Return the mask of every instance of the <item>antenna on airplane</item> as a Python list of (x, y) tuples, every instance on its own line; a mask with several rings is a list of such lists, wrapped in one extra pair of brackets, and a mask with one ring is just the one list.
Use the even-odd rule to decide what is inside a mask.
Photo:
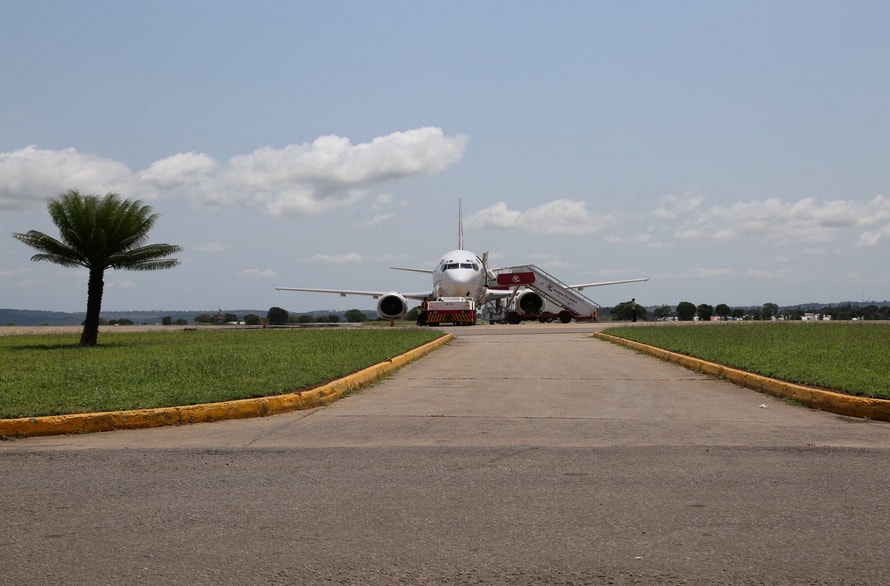
[(458, 248), (462, 251), (464, 248), (463, 226), (462, 221), (462, 198), (459, 198), (459, 241)]

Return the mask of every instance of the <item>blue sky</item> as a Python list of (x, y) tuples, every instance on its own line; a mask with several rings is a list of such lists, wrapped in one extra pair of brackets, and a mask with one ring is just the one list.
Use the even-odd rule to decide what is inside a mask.
[(33, 251), (8, 235), (33, 229), (55, 234), (44, 201), (69, 189), (141, 199), (160, 214), (150, 241), (183, 245), (181, 267), (155, 273), (107, 272), (104, 309), (222, 309), (284, 307), (290, 310), (373, 308), (372, 299), (277, 292), (276, 285), (418, 291), (430, 285), (424, 275), (389, 270), (391, 265), (429, 267), (457, 242), (458, 197), (463, 198), (465, 245), (500, 266), (533, 262), (569, 283), (650, 276), (649, 283), (586, 290), (605, 307), (633, 297), (647, 305), (679, 303), (746, 305), (890, 299), (890, 166), (887, 161), (890, 126), (890, 47), (885, 40), (890, 4), (880, 1), (393, 2), (7, 1), (0, 27), (0, 48), (5, 56), (0, 105), (0, 307), (70, 311), (85, 309), (86, 274), (29, 259)]

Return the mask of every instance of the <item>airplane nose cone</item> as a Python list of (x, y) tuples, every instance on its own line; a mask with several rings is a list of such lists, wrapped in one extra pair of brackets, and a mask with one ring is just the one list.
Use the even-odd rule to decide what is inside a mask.
[(475, 275), (472, 270), (451, 270), (448, 276), (448, 281), (440, 282), (437, 292), (438, 296), (445, 297), (464, 297), (473, 296), (473, 289), (472, 285)]
[(471, 281), (473, 274), (470, 270), (462, 270), (464, 269), (457, 271), (456, 270), (453, 276), (456, 283), (467, 283)]

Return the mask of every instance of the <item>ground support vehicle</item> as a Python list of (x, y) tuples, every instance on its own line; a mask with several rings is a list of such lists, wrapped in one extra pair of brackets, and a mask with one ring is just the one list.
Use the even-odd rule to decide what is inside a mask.
[(586, 297), (577, 289), (561, 282), (535, 265), (522, 265), (500, 269), (497, 278), (498, 285), (513, 291), (506, 303), (507, 310), (503, 319), (509, 324), (517, 324), (525, 320), (537, 320), (543, 322), (551, 322), (558, 319), (562, 323), (568, 323), (572, 320), (596, 320), (599, 305)]
[(454, 297), (444, 297), (431, 301), (427, 302), (425, 318), (426, 324), (432, 326), (436, 326), (445, 323), (450, 323), (456, 325), (475, 325), (476, 321), (476, 306), (475, 302), (472, 298)]
[(558, 312), (545, 311), (530, 313), (512, 310), (507, 312), (504, 317), (504, 323), (511, 324), (517, 324), (523, 321), (532, 321), (536, 320), (546, 324), (557, 320), (561, 323), (569, 323), (573, 318), (577, 321), (597, 321), (597, 316), (595, 311), (590, 315), (581, 315), (575, 314), (568, 310), (563, 309)]

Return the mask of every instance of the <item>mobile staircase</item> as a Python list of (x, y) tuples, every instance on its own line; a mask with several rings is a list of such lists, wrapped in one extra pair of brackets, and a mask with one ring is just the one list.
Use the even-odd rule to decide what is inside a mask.
[[(496, 277), (499, 286), (512, 289), (512, 293), (506, 303), (505, 322), (515, 324), (525, 320), (551, 321), (557, 319), (564, 324), (574, 320), (596, 320), (599, 305), (585, 296), (581, 292), (562, 282), (535, 265), (529, 264), (498, 269)], [(548, 310), (548, 302), (551, 309), (555, 307), (556, 311)]]

